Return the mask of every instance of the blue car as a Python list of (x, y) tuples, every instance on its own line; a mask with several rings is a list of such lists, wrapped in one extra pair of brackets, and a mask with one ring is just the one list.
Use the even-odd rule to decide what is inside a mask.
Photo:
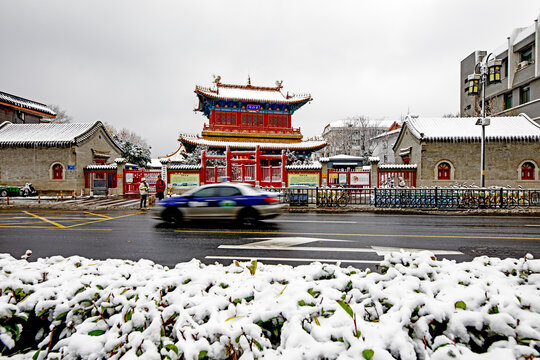
[(154, 216), (168, 222), (178, 223), (185, 219), (215, 219), (236, 220), (243, 224), (254, 224), (259, 220), (273, 218), (279, 215), (283, 206), (279, 201), (276, 194), (268, 193), (245, 184), (227, 183), (221, 183), (202, 186), (191, 190), (182, 195), (165, 199), (159, 202), (154, 209)]

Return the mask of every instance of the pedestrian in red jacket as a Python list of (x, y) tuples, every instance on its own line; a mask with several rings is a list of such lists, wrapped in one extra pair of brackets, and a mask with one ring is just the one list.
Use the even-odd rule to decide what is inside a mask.
[(166, 184), (165, 183), (162, 179), (161, 175), (158, 175), (158, 179), (156, 183), (156, 196), (158, 200), (162, 200), (164, 197), (164, 192), (166, 188)]

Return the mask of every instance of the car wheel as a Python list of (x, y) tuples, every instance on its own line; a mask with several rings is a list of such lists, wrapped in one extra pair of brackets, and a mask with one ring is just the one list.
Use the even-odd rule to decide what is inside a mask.
[(8, 196), (8, 192), (6, 190), (2, 190), (0, 193), (1, 198), (2, 197), (6, 197)]
[(162, 212), (161, 216), (164, 221), (174, 223), (179, 223), (182, 221), (183, 217), (181, 212), (175, 207), (168, 207)]
[(238, 220), (241, 225), (250, 226), (255, 225), (259, 220), (259, 216), (255, 209), (245, 209), (240, 212), (238, 216)]

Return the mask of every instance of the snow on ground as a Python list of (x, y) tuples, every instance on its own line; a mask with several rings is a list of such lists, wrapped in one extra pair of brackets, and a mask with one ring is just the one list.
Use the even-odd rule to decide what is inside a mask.
[(295, 267), (247, 262), (224, 265), (205, 265), (197, 260), (179, 264), (173, 270), (142, 259), (137, 262), (114, 259), (99, 261), (75, 256), (67, 258), (57, 256), (34, 261), (18, 260), (6, 254), (0, 254), (0, 349), (3, 355), (15, 359), (99, 359), (103, 358), (124, 359), (255, 359), (505, 359), (540, 357), (540, 261), (529, 256), (522, 259), (475, 258), (472, 262), (457, 263), (447, 260), (436, 260), (429, 251), (415, 254), (403, 252), (387, 255), (380, 265), (380, 273), (318, 263)]

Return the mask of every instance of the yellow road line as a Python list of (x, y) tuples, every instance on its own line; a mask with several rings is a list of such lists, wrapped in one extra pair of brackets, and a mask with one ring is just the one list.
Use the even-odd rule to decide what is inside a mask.
[(108, 219), (115, 219), (112, 217), (108, 216), (94, 213), (87, 211), (85, 211), (85, 213), (89, 213), (88, 214), (97, 216)]
[(26, 214), (34, 217), (39, 219), (43, 221), (51, 224), (59, 228), (64, 228), (65, 226), (61, 224), (55, 222), (47, 219), (38, 215), (25, 211), (21, 211)]
[(112, 229), (93, 229), (75, 228), (61, 228), (63, 229), (55, 228), (48, 228), (49, 230), (53, 230), (70, 231), (112, 231)]
[(174, 230), (175, 232), (182, 233), (207, 233), (240, 234), (263, 234), (282, 235), (280, 234), (289, 235), (317, 235), (340, 236), (370, 237), (399, 237), (422, 238), (449, 238), (472, 239), (495, 239), (518, 240), (540, 240), (540, 237), (525, 237), (503, 236), (486, 236), (456, 235), (435, 235), (413, 234), (354, 234), (332, 233), (322, 233), (300, 232), (279, 232), (257, 231), (234, 231), (190, 230)]
[(79, 226), (91, 224), (100, 222), (112, 220), (122, 218), (140, 214), (145, 213), (143, 212), (136, 212), (136, 213), (124, 215), (116, 217), (100, 219), (99, 220), (91, 221), (83, 223), (67, 226), (64, 228), (71, 228)]
[(42, 222), (40, 221), (34, 221), (32, 222), (22, 222), (6, 223), (0, 223), (0, 226), (14, 225), (18, 225), (33, 224), (37, 224)]
[(59, 229), (59, 228), (48, 226), (31, 226), (13, 225), (8, 225), (4, 226), (0, 225), (0, 228), (28, 228), (45, 229)]

